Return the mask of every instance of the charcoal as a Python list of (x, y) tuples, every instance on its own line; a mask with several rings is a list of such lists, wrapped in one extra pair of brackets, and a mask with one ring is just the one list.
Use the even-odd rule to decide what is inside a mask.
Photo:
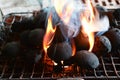
[(29, 35), (28, 38), (29, 36), (29, 41), (30, 45), (34, 47), (35, 46), (43, 47), (42, 46), (43, 39), (45, 32), (43, 29), (35, 29), (31, 31), (30, 31)]
[(20, 44), (24, 46), (29, 46), (29, 36), (28, 38), (30, 31), (28, 30), (24, 31), (20, 34)]
[(49, 58), (50, 58), (56, 62), (60, 62), (68, 59), (72, 56), (72, 49), (69, 43), (67, 42), (61, 42), (63, 43), (50, 44), (52, 45), (48, 48), (48, 52), (47, 53)]
[(33, 21), (34, 25), (33, 28), (39, 28), (46, 29), (47, 25), (47, 22), (49, 15), (52, 15), (52, 22), (53, 26), (55, 26), (59, 23), (60, 19), (56, 12), (54, 7), (48, 7), (46, 8), (45, 8), (41, 10), (38, 12), (37, 11), (37, 15), (34, 17)]
[(7, 38), (6, 34), (4, 32), (0, 31), (0, 46), (2, 46), (3, 42), (4, 44)]
[(26, 30), (32, 30), (34, 26), (35, 29), (34, 21), (33, 23), (33, 18), (32, 17), (26, 18), (28, 17), (23, 17), (22, 21), (18, 22), (15, 21), (12, 25), (11, 29), (12, 31), (13, 32), (17, 32), (18, 33), (22, 32)]
[(54, 8), (55, 7), (49, 7), (42, 9), (39, 11), (35, 12), (36, 13), (38, 13), (34, 15), (34, 12), (33, 13), (33, 16), (27, 17), (23, 17), (22, 21), (18, 21), (20, 22), (16, 21), (12, 24), (12, 28), (11, 28), (13, 32), (21, 32), (27, 30), (32, 30), (38, 28), (46, 29), (47, 25), (47, 21), (50, 14), (52, 14), (52, 22), (54, 27), (58, 22), (59, 24), (60, 19), (57, 14)]
[(47, 25), (46, 23), (49, 10), (49, 8), (45, 8), (41, 10), (40, 10), (36, 16), (35, 17), (33, 21), (34, 22), (34, 26), (37, 28), (40, 28), (38, 27), (45, 29)]
[(117, 9), (113, 12), (113, 14), (116, 20), (120, 21), (120, 8), (119, 8)]
[(66, 40), (62, 33), (59, 26), (56, 26), (56, 29), (53, 41), (51, 42), (56, 43), (58, 43), (66, 41), (67, 39)]
[(93, 48), (92, 52), (94, 53), (99, 57), (106, 54), (110, 52), (112, 47), (110, 42), (108, 38), (105, 36), (97, 36), (95, 39), (94, 47)]
[(2, 55), (10, 58), (17, 58), (15, 57), (19, 54), (20, 48), (20, 44), (17, 42), (10, 42), (8, 43), (3, 47), (2, 51)]
[(86, 51), (87, 50), (81, 50), (83, 51), (78, 51), (75, 56), (76, 64), (82, 68), (89, 69), (94, 69), (98, 67), (99, 65), (99, 61), (97, 57), (94, 53)]
[(106, 36), (110, 41), (112, 46), (112, 50), (116, 50), (120, 48), (120, 29), (116, 28), (112, 28), (114, 29), (111, 29), (104, 34), (104, 36)]
[(80, 31), (79, 33), (74, 39), (76, 47), (76, 49), (77, 51), (82, 50), (88, 50), (89, 48), (89, 44), (88, 37), (85, 35)]
[(30, 48), (26, 49), (22, 50), (24, 51), (20, 51), (23, 53), (21, 54), (26, 63), (37, 63), (41, 60), (43, 56), (42, 52), (38, 49), (33, 49)]

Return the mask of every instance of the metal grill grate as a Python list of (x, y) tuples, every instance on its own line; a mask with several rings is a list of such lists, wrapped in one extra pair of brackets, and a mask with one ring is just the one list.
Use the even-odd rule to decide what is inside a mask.
[(91, 0), (94, 5), (97, 6), (102, 6), (106, 8), (107, 9), (113, 9), (120, 8), (120, 0)]
[(73, 65), (66, 68), (64, 68), (64, 70), (60, 73), (55, 73), (53, 67), (54, 67), (53, 65), (43, 64), (42, 63), (36, 64), (27, 64), (23, 62), (25, 61), (18, 59), (20, 58), (16, 58), (16, 60), (4, 60), (7, 58), (1, 57), (0, 60), (0, 78), (5, 79), (53, 79), (66, 78), (70, 78), (68, 79), (72, 78), (77, 79), (81, 78), (88, 79), (102, 79), (109, 78), (107, 79), (112, 79), (116, 78), (114, 79), (120, 78), (120, 50), (116, 51), (118, 52), (113, 52), (106, 56), (102, 57), (98, 60), (100, 60), (100, 65), (97, 69), (91, 70), (84, 70), (77, 66)]

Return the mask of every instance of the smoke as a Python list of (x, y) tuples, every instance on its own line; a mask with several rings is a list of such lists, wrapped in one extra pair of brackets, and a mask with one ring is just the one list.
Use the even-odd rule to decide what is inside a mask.
[[(54, 6), (56, 10), (58, 13), (57, 13), (59, 16), (61, 20), (61, 26), (60, 28), (63, 34), (66, 38), (69, 38), (76, 37), (80, 30), (80, 26), (82, 25), (80, 18), (81, 14), (85, 11), (90, 9), (89, 8), (79, 0), (67, 0), (63, 1), (59, 0), (53, 0), (56, 1), (52, 3), (56, 4)], [(102, 18), (99, 17), (99, 13), (96, 13), (96, 17), (92, 24), (92, 28), (88, 30), (91, 30), (93, 32), (97, 32), (101, 33), (107, 31), (109, 28), (109, 21), (107, 17), (108, 16), (105, 16)], [(71, 8), (69, 9), (71, 10), (66, 10), (67, 7)], [(61, 7), (63, 8), (58, 8)], [(57, 9), (56, 7), (57, 5)], [(88, 16), (87, 14), (86, 16)], [(66, 20), (67, 19), (69, 20)]]
[[(61, 20), (61, 24), (60, 22), (61, 27), (60, 28), (64, 36), (68, 38), (75, 37), (78, 33), (80, 29), (80, 25), (81, 25), (79, 17), (81, 12), (82, 12), (85, 7), (84, 7), (83, 3), (79, 0), (64, 0), (66, 1), (58, 0), (53, 0), (56, 2), (52, 2), (55, 4), (54, 7), (58, 6), (57, 7), (57, 8), (55, 8), (57, 12), (57, 9), (59, 10), (57, 14), (58, 14)], [(63, 8), (58, 8), (60, 7), (61, 7)]]

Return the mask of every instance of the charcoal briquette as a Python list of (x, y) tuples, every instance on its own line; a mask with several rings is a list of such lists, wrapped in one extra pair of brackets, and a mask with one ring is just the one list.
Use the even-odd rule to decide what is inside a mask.
[(45, 32), (43, 29), (35, 29), (30, 32), (28, 38), (29, 36), (29, 42), (31, 46), (40, 46), (41, 48), (43, 40), (43, 39)]
[(49, 48), (48, 47), (48, 52), (47, 53), (49, 58), (50, 58), (56, 62), (64, 61), (65, 60), (69, 59), (72, 55), (72, 50), (71, 45), (67, 42), (63, 42), (61, 43), (51, 44)]
[(115, 50), (120, 49), (120, 29), (116, 28), (112, 28), (114, 29), (111, 29), (104, 34), (104, 36), (106, 36), (110, 41), (112, 46), (112, 50)]
[(106, 54), (110, 52), (112, 48), (111, 44), (109, 40), (106, 36), (97, 36), (96, 38), (95, 36), (95, 41), (94, 46), (92, 52), (94, 53), (99, 57)]
[(98, 67), (99, 66), (99, 62), (98, 58), (94, 53), (86, 51), (87, 50), (81, 50), (83, 51), (78, 51), (75, 56), (76, 64), (78, 64), (81, 68), (90, 69), (94, 69)]
[(20, 44), (17, 42), (9, 42), (3, 47), (2, 51), (2, 55), (3, 55), (10, 58), (14, 58), (19, 54), (20, 48)]
[(79, 33), (74, 39), (76, 47), (76, 49), (77, 51), (82, 50), (88, 50), (89, 48), (89, 43), (88, 36), (83, 34), (81, 31)]
[(28, 38), (30, 31), (28, 30), (25, 31), (20, 34), (20, 44), (24, 46), (29, 46), (29, 36)]

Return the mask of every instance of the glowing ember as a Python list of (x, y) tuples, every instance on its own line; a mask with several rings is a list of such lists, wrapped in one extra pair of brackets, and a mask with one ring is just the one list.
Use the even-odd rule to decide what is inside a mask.
[(72, 56), (74, 56), (76, 52), (76, 47), (73, 39), (72, 42)]
[(107, 31), (109, 27), (109, 21), (107, 17), (106, 16), (101, 19), (99, 18), (99, 14), (97, 10), (95, 9), (97, 8), (93, 8), (93, 6), (91, 2), (89, 1), (91, 0), (87, 0), (86, 4), (87, 2), (88, 11), (84, 11), (81, 15), (80, 19), (81, 19), (82, 26), (85, 33), (88, 35), (89, 41), (90, 46), (89, 51), (91, 51), (94, 45), (94, 32), (101, 31)]
[(48, 49), (54, 37), (56, 29), (56, 26), (53, 30), (52, 23), (52, 16), (50, 15), (48, 19), (48, 23), (45, 35), (43, 41), (43, 46), (45, 53), (47, 53), (47, 49)]

